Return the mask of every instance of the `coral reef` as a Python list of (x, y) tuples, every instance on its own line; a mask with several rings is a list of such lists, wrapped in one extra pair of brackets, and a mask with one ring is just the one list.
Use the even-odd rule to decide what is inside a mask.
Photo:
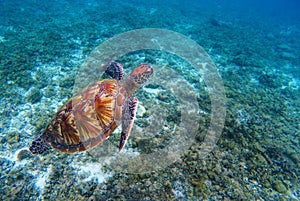
[[(140, 4), (130, 0), (124, 1), (52, 1), (0, 1), (0, 151), (0, 196), (2, 200), (182, 200), (299, 200), (300, 154), (300, 121), (299, 117), (300, 105), (299, 63), (300, 31), (299, 25), (292, 20), (282, 21), (275, 17), (269, 20), (259, 15), (235, 13), (229, 9), (210, 3), (206, 6), (191, 3), (189, 8), (175, 2), (144, 2)], [(172, 69), (193, 88), (199, 110), (197, 112), (199, 118), (191, 119), (199, 127), (192, 144), (181, 157), (166, 168), (151, 172), (137, 174), (120, 172), (110, 164), (119, 156), (116, 149), (118, 142), (120, 129), (116, 130), (110, 139), (91, 151), (69, 155), (51, 151), (42, 156), (34, 156), (29, 153), (28, 146), (47, 124), (54, 113), (72, 96), (75, 79), (81, 65), (92, 50), (104, 41), (120, 33), (130, 30), (145, 27), (169, 29), (184, 34), (199, 43), (213, 59), (223, 80), (227, 98), (227, 114), (222, 135), (214, 149), (207, 157), (203, 158), (201, 149), (211, 118), (211, 101), (204, 81), (191, 65), (175, 55), (152, 50), (137, 51), (117, 59), (124, 65), (126, 73), (140, 63), (150, 63), (156, 66)], [(169, 146), (175, 137), (180, 136), (181, 110), (180, 102), (170, 89), (153, 82), (146, 85), (136, 93), (141, 103), (131, 138), (123, 154), (129, 158), (153, 152)], [(180, 88), (180, 79), (173, 86)]]

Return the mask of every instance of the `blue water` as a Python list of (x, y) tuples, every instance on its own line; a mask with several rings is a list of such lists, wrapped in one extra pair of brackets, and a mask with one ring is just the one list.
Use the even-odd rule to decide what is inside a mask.
[[(10, 1), (0, 0), (0, 188), (0, 200), (228, 200), (299, 200), (300, 154), (300, 121), (299, 117), (300, 105), (300, 2), (296, 0), (239, 1), (235, 0), (142, 1), (138, 0), (108, 1)], [(136, 41), (127, 39), (119, 46), (108, 45), (106, 52), (94, 52), (104, 44), (111, 44), (112, 38), (143, 28), (151, 28), (157, 34), (160, 29), (169, 30), (176, 34), (156, 36), (150, 41), (158, 46), (153, 50), (138, 49), (114, 59), (123, 64), (126, 76), (139, 63), (149, 63), (155, 67), (154, 77), (143, 87), (136, 92), (140, 104), (134, 128), (124, 151), (119, 154), (116, 148), (121, 127), (106, 141), (100, 144), (98, 148), (86, 152), (69, 155), (52, 150), (41, 156), (32, 155), (28, 149), (32, 141), (41, 133), (57, 110), (74, 94), (75, 88), (89, 80), (95, 81), (101, 77), (100, 64), (104, 56), (135, 44), (143, 48), (147, 44), (137, 37)], [(207, 136), (212, 135), (208, 130), (218, 115), (214, 116), (215, 102), (222, 103), (219, 109), (221, 118), (219, 125), (222, 131), (207, 153), (202, 149), (206, 142)], [(200, 57), (199, 62), (209, 61), (213, 63), (209, 71), (205, 71), (187, 60)], [(192, 133), (196, 131), (190, 144), (180, 137)], [(199, 53), (191, 41), (200, 46), (206, 53)], [(182, 48), (174, 49), (170, 52), (162, 51), (175, 46), (180, 43)], [(225, 90), (226, 101), (221, 95), (216, 89)], [(180, 50), (187, 52), (188, 58), (180, 57)], [(146, 162), (150, 153), (159, 153)], [(151, 171), (139, 172), (149, 167)], [(135, 157), (144, 155), (134, 162)], [(127, 158), (131, 163), (125, 166)], [(169, 147), (169, 152), (161, 151)]]

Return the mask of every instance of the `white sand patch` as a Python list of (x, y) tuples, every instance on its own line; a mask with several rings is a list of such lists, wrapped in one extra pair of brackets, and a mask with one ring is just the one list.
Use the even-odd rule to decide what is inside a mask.
[(110, 177), (111, 176), (110, 174), (106, 174), (101, 170), (101, 166), (98, 165), (100, 164), (95, 164), (91, 163), (84, 166), (81, 168), (81, 172), (82, 171), (90, 174), (89, 177), (88, 177), (82, 181), (85, 182), (89, 181), (93, 178), (96, 178), (98, 182), (98, 183), (102, 183), (106, 181), (106, 179)]
[(35, 184), (37, 188), (40, 188), (38, 189), (43, 190), (44, 186), (46, 182), (46, 178), (47, 179), (49, 175), (48, 176), (47, 172), (44, 172), (39, 175), (38, 176), (36, 180), (36, 184)]
[(40, 197), (43, 193), (43, 192), (46, 182), (47, 181), (52, 170), (52, 165), (51, 165), (47, 168), (46, 172), (39, 172), (39, 174), (35, 175), (36, 179), (35, 186), (39, 189), (40, 195)]
[(144, 87), (143, 90), (147, 92), (148, 93), (154, 94), (157, 95), (162, 91), (166, 91), (165, 90), (157, 88), (156, 89)]
[(85, 177), (86, 178), (82, 180), (82, 182), (86, 182), (90, 181), (94, 178), (97, 179), (97, 180), (99, 184), (103, 183), (109, 178), (112, 176), (112, 173), (110, 172), (107, 173), (103, 172), (101, 163), (89, 163), (85, 164), (77, 164), (73, 165), (74, 168), (78, 170), (78, 172), (77, 172), (79, 176)]
[(295, 90), (297, 90), (298, 89), (300, 85), (300, 81), (298, 79), (294, 78), (292, 78), (292, 79), (288, 84), (290, 85), (288, 86)]
[[(115, 171), (120, 171), (119, 166), (120, 165), (124, 165), (127, 161), (122, 160), (122, 156), (126, 156), (127, 160), (129, 158), (134, 158), (141, 154), (134, 149), (130, 148), (123, 149), (121, 154), (117, 152), (117, 148), (116, 147), (115, 151), (112, 156), (107, 156), (103, 157), (94, 155), (94, 159), (98, 159), (98, 162), (86, 162), (86, 163), (79, 161), (74, 162), (70, 165), (76, 170), (73, 172), (76, 172), (79, 179), (78, 180), (79, 183), (83, 182), (84, 183), (92, 180), (95, 179), (97, 180), (98, 184), (104, 183), (105, 182), (115, 174)], [(103, 167), (107, 167), (109, 169), (104, 170)], [(90, 155), (93, 155), (93, 152), (90, 152)], [(115, 167), (119, 169), (114, 169), (116, 164), (117, 166)], [(79, 160), (81, 159), (79, 158), (75, 158)], [(126, 169), (123, 170), (126, 171)]]

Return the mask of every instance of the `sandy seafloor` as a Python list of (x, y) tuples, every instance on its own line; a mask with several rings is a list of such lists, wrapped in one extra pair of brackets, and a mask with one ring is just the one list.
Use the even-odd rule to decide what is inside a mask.
[[(300, 20), (292, 17), (293, 12), (285, 8), (271, 8), (279, 5), (255, 5), (251, 3), (237, 4), (230, 0), (228, 4), (212, 1), (187, 2), (147, 1), (28, 1), (0, 1), (0, 138), (1, 142), (0, 147), (0, 200), (300, 200), (299, 172), (300, 168), (300, 90), (299, 86), (300, 72)], [(126, 73), (130, 72), (130, 66), (143, 62), (154, 61), (157, 66), (167, 65), (183, 75), (195, 88), (199, 109), (199, 119), (195, 119), (195, 124), (200, 124), (199, 130), (192, 145), (178, 161), (161, 170), (149, 173), (137, 174), (118, 172), (105, 166), (104, 162), (95, 157), (100, 155), (104, 161), (109, 159), (110, 152), (117, 154), (117, 149), (102, 149), (97, 156), (91, 152), (69, 155), (51, 151), (42, 156), (34, 156), (29, 153), (28, 148), (32, 140), (36, 138), (54, 114), (72, 94), (76, 74), (92, 50), (106, 40), (120, 33), (138, 28), (157, 28), (168, 29), (186, 35), (204, 48), (217, 66), (218, 71), (223, 80), (227, 98), (225, 126), (221, 137), (211, 153), (203, 159), (199, 148), (203, 142), (204, 132), (210, 121), (210, 101), (203, 82), (189, 70), (188, 64), (171, 56), (160, 59), (161, 54), (150, 52), (129, 55), (119, 61), (124, 63)], [(166, 111), (165, 128), (170, 130), (177, 124), (179, 115), (174, 97), (163, 89), (144, 86), (137, 94), (141, 102), (135, 129), (142, 132), (159, 112), (153, 109), (153, 105), (160, 104)], [(166, 131), (159, 135), (152, 135), (145, 140), (132, 136), (123, 154), (148, 153), (160, 146), (165, 146), (173, 136)], [(117, 145), (120, 129), (108, 140)]]

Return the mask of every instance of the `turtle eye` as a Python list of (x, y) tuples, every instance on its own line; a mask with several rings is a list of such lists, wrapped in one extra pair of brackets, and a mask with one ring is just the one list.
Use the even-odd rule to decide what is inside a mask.
[(142, 70), (142, 73), (148, 73), (146, 74), (151, 73), (151, 75), (153, 71), (153, 67), (147, 64), (142, 64), (139, 66)]
[(151, 74), (153, 73), (153, 67), (149, 66), (147, 69), (147, 72)]

